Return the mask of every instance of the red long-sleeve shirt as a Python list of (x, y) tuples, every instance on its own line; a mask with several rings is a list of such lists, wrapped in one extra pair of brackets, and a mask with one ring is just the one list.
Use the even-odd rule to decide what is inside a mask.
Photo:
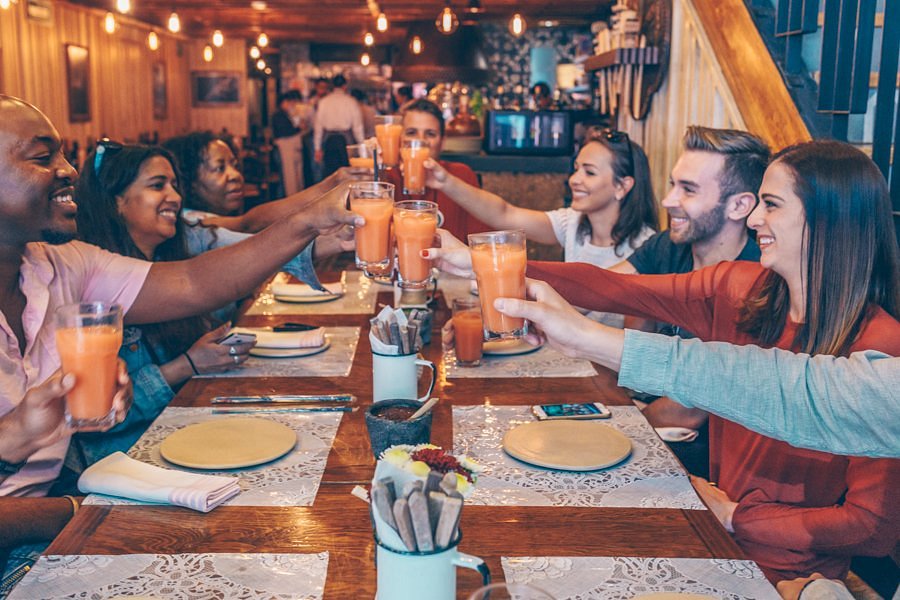
[[(845, 577), (852, 555), (884, 555), (891, 551), (900, 536), (900, 460), (853, 458), (800, 449), (749, 430), (733, 422), (710, 415), (710, 476), (738, 505), (733, 518), (736, 541), (773, 581), (807, 575), (817, 571), (829, 577)], [(591, 310), (617, 312), (673, 323), (693, 332), (701, 339), (741, 344), (758, 343), (753, 337), (736, 329), (737, 310), (767, 271), (756, 262), (727, 262), (693, 272), (676, 275), (622, 275), (584, 264), (531, 262), (527, 276), (547, 281), (571, 303)], [(873, 307), (850, 352), (869, 349), (900, 356), (900, 323), (879, 307)], [(775, 347), (790, 350), (797, 325), (789, 320)]]

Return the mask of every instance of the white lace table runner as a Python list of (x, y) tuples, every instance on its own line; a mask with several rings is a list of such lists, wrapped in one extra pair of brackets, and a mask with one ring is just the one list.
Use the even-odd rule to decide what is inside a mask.
[(460, 367), (456, 365), (455, 351), (451, 349), (443, 354), (443, 363), (447, 378), (527, 378), (550, 377), (592, 377), (598, 373), (589, 361), (567, 357), (545, 345), (536, 351), (527, 354), (507, 356), (483, 356), (479, 367)]
[[(327, 315), (350, 314), (374, 314), (377, 294), (383, 290), (369, 279), (360, 271), (344, 271), (341, 277), (341, 281), (344, 285), (345, 294), (340, 298), (323, 302), (305, 303), (282, 302), (275, 300), (274, 296), (271, 291), (271, 285), (266, 287), (245, 314), (250, 315)], [(289, 277), (283, 273), (279, 273), (273, 281), (279, 283), (289, 283)]]
[[(309, 506), (313, 504), (333, 441), (343, 413), (263, 413), (258, 416), (287, 425), (297, 432), (298, 444), (288, 454), (272, 462), (253, 467), (218, 472), (188, 469), (171, 464), (160, 456), (159, 447), (163, 440), (175, 431), (189, 425), (215, 419), (229, 418), (235, 415), (213, 415), (210, 408), (168, 407), (128, 452), (129, 456), (137, 460), (160, 467), (207, 474), (239, 475), (242, 493), (227, 501), (223, 505), (256, 506)], [(93, 494), (86, 499), (85, 504), (142, 504), (137, 501), (115, 497)]]
[(510, 428), (534, 420), (530, 406), (454, 406), (453, 412), (454, 452), (468, 455), (485, 468), (471, 497), (467, 502), (484, 505), (613, 507), (637, 507), (705, 510), (682, 466), (635, 407), (610, 407), (612, 418), (603, 422), (627, 435), (632, 441), (632, 455), (621, 463), (601, 471), (583, 472), (560, 471), (531, 466), (510, 457), (502, 450), (502, 438)]
[(264, 358), (252, 356), (238, 368), (224, 372), (199, 375), (204, 378), (246, 377), (346, 377), (350, 373), (360, 333), (361, 327), (327, 327), (326, 336), (330, 341), (330, 347), (320, 353), (308, 356), (293, 358)]
[(661, 592), (707, 595), (718, 600), (780, 600), (780, 596), (767, 580), (755, 562), (746, 560), (610, 557), (502, 557), (501, 561), (506, 581), (531, 584), (545, 591), (556, 600), (624, 600)]
[(320, 600), (323, 596), (329, 557), (327, 551), (316, 554), (257, 554), (251, 553), (229, 554), (207, 553), (201, 554), (65, 555), (42, 556), (9, 596), (9, 600), (55, 600), (83, 598), (104, 599), (131, 597), (188, 600), (230, 599), (253, 600)]

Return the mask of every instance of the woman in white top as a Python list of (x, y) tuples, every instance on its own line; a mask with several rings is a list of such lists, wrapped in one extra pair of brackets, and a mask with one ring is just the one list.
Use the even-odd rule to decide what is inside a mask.
[[(652, 189), (647, 158), (641, 147), (629, 139), (626, 133), (607, 130), (595, 130), (589, 134), (575, 160), (574, 171), (568, 181), (572, 196), (571, 206), (550, 211), (541, 211), (515, 206), (497, 195), (466, 183), (448, 173), (434, 160), (425, 161), (429, 170), (427, 187), (440, 190), (479, 220), (498, 230), (523, 229), (528, 239), (542, 244), (558, 244), (563, 247), (565, 262), (586, 262), (605, 268), (618, 264), (632, 254), (643, 242), (658, 230), (658, 205)], [(591, 318), (618, 327), (622, 327), (622, 316), (599, 313), (588, 313)]]

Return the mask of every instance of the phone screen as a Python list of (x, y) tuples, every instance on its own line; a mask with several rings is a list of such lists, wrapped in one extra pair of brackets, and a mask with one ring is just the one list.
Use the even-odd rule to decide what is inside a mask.
[(580, 403), (578, 404), (563, 404), (541, 405), (548, 418), (577, 416), (586, 415), (597, 415), (604, 414), (592, 403)]

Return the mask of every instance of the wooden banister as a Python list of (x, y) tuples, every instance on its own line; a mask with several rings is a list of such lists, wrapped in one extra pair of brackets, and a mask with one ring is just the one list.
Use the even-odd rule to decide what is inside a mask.
[(743, 1), (739, 0), (691, 0), (717, 58), (724, 76), (733, 94), (736, 103), (748, 130), (762, 137), (775, 150), (798, 142), (810, 140), (811, 136), (802, 118)]

